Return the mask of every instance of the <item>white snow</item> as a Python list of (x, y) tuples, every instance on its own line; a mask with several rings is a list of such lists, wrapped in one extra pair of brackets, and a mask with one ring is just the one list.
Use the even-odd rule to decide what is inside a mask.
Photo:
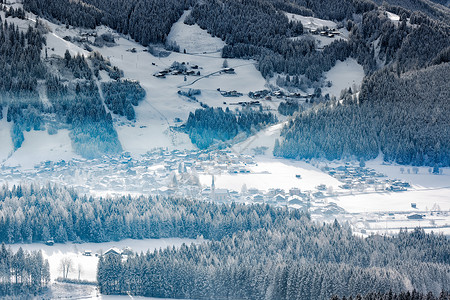
[(399, 22), (400, 20), (400, 16), (396, 14), (386, 11), (387, 17), (392, 21)]
[(189, 15), (191, 11), (187, 9), (183, 14), (181, 18), (174, 24), (167, 38), (168, 43), (173, 42), (180, 46), (180, 50), (182, 53), (185, 49), (188, 54), (197, 54), (216, 53), (220, 53), (223, 48), (226, 44), (221, 39), (216, 37), (212, 37), (209, 33), (202, 29), (196, 24), (192, 25), (188, 25), (184, 24), (185, 18)]
[[(140, 253), (162, 248), (173, 247), (171, 246), (179, 247), (183, 244), (200, 243), (204, 241), (200, 239), (163, 238), (165, 239), (146, 239), (140, 240), (126, 239), (118, 242), (96, 243), (88, 243), (76, 244), (72, 243), (62, 244), (56, 244), (52, 246), (48, 246), (44, 244), (35, 243), (29, 244), (14, 244), (10, 245), (13, 251), (17, 251), (21, 246), (24, 250), (33, 251), (37, 251), (42, 250), (43, 256), (49, 260), (51, 280), (53, 281), (57, 278), (62, 276), (60, 268), (62, 258), (69, 258), (72, 263), (72, 269), (69, 273), (67, 278), (78, 279), (80, 269), (80, 280), (96, 281), (98, 258), (95, 253), (101, 254), (114, 247), (121, 249), (128, 247), (132, 249), (132, 251)], [(84, 250), (92, 250), (92, 256), (83, 256)]]
[[(190, 112), (200, 107), (199, 103), (190, 101), (176, 94), (179, 89), (197, 88), (202, 90), (202, 95), (198, 96), (198, 100), (212, 106), (225, 106), (223, 102), (237, 100), (222, 97), (216, 89), (235, 90), (245, 94), (251, 91), (264, 89), (266, 82), (255, 66), (256, 62), (252, 60), (228, 59), (228, 65), (236, 69), (236, 74), (231, 75), (219, 74), (223, 63), (220, 53), (225, 43), (219, 39), (210, 35), (196, 24), (191, 26), (184, 24), (184, 20), (190, 12), (186, 11), (178, 22), (174, 24), (168, 39), (175, 42), (188, 52), (187, 54), (177, 53), (172, 53), (167, 57), (155, 57), (148, 53), (145, 48), (132, 40), (104, 26), (100, 26), (95, 30), (100, 34), (108, 32), (113, 34), (116, 39), (116, 47), (93, 48), (111, 61), (113, 65), (123, 70), (126, 78), (139, 80), (147, 93), (147, 97), (135, 108), (136, 114), (136, 122), (130, 122), (119, 116), (114, 116), (116, 130), (124, 150), (129, 151), (133, 154), (142, 154), (154, 148), (159, 147), (174, 149), (190, 149), (194, 148), (186, 134), (175, 131), (170, 127), (174, 125), (174, 119), (179, 118), (185, 122)], [(74, 37), (80, 34), (79, 30), (71, 27), (67, 29), (64, 25), (58, 25), (46, 20), (42, 20), (52, 31), (46, 35), (48, 55), (54, 55), (63, 56), (67, 48), (72, 55), (79, 54), (88, 55), (87, 51), (72, 43), (62, 38), (66, 36)], [(201, 76), (188, 76), (184, 82), (184, 76), (169, 76), (164, 79), (155, 78), (154, 74), (170, 66), (175, 61), (198, 65)], [(32, 14), (27, 13), (29, 20), (21, 20), (8, 17), (8, 21), (14, 22), (24, 29), (34, 22), (36, 17)], [(126, 51), (133, 48), (137, 49), (136, 53)], [(43, 148), (37, 144), (38, 150)], [(243, 97), (248, 101), (248, 97)]]
[[(50, 160), (50, 161), (67, 160), (80, 157), (76, 154), (75, 154), (71, 146), (71, 141), (69, 135), (69, 130), (65, 129), (60, 129), (56, 135), (49, 135), (47, 131), (37, 131), (23, 132), (25, 138), (21, 147), (14, 152), (10, 158), (6, 160), (5, 165), (12, 166), (20, 166), (25, 169), (30, 169), (40, 162)], [(4, 128), (0, 132), (2, 135)]]
[(335, 22), (331, 21), (308, 16), (304, 16), (285, 12), (286, 15), (290, 21), (300, 21), (302, 24), (304, 28), (311, 29), (321, 29), (325, 27), (327, 27), (331, 29), (337, 27), (337, 25)]
[[(257, 157), (257, 166), (248, 166), (252, 173), (244, 174), (225, 174), (215, 175), (215, 184), (217, 188), (224, 188), (239, 191), (244, 184), (249, 188), (255, 188), (263, 191), (267, 191), (272, 188), (279, 188), (287, 191), (292, 188), (298, 188), (302, 190), (314, 190), (317, 185), (324, 184), (328, 187), (332, 186), (334, 190), (340, 190), (339, 185), (343, 184), (342, 183), (325, 173), (305, 162), (292, 160), (266, 157)], [(203, 185), (208, 186), (211, 184), (211, 176), (208, 174), (202, 174), (199, 179)], [(301, 179), (296, 178), (297, 174), (301, 175)]]
[(322, 90), (322, 94), (324, 95), (328, 93), (331, 96), (335, 96), (339, 99), (340, 94), (343, 89), (351, 87), (352, 89), (355, 87), (359, 88), (361, 84), (364, 77), (364, 71), (362, 66), (358, 64), (356, 60), (352, 58), (349, 58), (344, 61), (337, 61), (335, 66), (330, 70), (324, 74), (325, 78), (325, 81), (332, 81), (332, 87), (324, 87)]
[[(414, 166), (408, 166), (393, 164), (387, 164), (382, 162), (381, 158), (377, 158), (377, 159), (366, 162), (367, 166), (376, 170), (386, 175), (391, 178), (397, 178), (408, 182), (412, 185), (417, 189), (426, 189), (441, 188), (445, 187), (450, 188), (450, 168), (442, 168), (443, 174), (439, 175), (434, 175), (429, 172), (430, 167), (418, 167), (418, 173), (414, 174), (413, 170)], [(404, 171), (400, 172), (402, 168)], [(450, 192), (449, 195), (450, 198)]]
[[(334, 202), (350, 213), (383, 212), (412, 212), (429, 210), (435, 205), (439, 205), (442, 210), (446, 211), (450, 210), (450, 201), (449, 197), (450, 193), (450, 188), (436, 188), (438, 189), (420, 190), (412, 190), (401, 192), (382, 192), (353, 195), (340, 196), (329, 200), (330, 202)], [(411, 207), (411, 203), (417, 203), (417, 211)]]

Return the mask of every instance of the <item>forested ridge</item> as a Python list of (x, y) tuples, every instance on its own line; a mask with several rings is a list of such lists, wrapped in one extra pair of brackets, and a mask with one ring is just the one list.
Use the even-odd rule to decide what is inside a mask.
[(201, 235), (208, 239), (219, 239), (241, 230), (252, 230), (265, 227), (270, 227), (273, 222), (280, 222), (289, 212), (278, 211), (268, 206), (244, 206), (240, 205), (220, 206), (210, 203), (160, 197), (154, 196), (146, 197), (93, 198), (80, 195), (71, 189), (59, 186), (48, 186), (44, 187), (20, 185), (11, 187), (3, 186), (0, 190), (0, 242), (12, 243), (25, 242), (42, 242), (53, 238), (57, 242), (63, 243), (69, 241), (102, 242), (132, 238), (138, 239), (147, 238), (182, 237), (195, 238)]
[(450, 120), (448, 112), (450, 108), (450, 91), (447, 79), (450, 75), (450, 63), (437, 66), (430, 67), (422, 71), (405, 74), (400, 77), (392, 70), (380, 71), (364, 80), (359, 97), (347, 93), (341, 101), (326, 104), (315, 109), (298, 115), (283, 129), (281, 146), (274, 150), (275, 155), (292, 158), (303, 158), (322, 157), (330, 160), (353, 156), (357, 158), (372, 159), (383, 153), (385, 161), (393, 161), (403, 164), (438, 166), (450, 166)]

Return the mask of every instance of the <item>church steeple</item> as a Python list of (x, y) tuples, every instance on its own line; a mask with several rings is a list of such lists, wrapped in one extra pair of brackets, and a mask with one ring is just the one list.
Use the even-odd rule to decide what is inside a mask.
[(214, 200), (215, 200), (215, 182), (214, 175), (212, 175), (211, 191), (211, 199)]

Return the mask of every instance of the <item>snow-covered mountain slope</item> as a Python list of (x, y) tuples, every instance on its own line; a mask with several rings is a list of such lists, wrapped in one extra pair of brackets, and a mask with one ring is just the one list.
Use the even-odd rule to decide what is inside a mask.
[[(187, 149), (193, 148), (188, 136), (172, 129), (173, 125), (179, 125), (186, 120), (190, 112), (201, 107), (200, 102), (213, 106), (226, 106), (222, 103), (228, 100), (221, 95), (217, 89), (226, 90), (236, 90), (246, 95), (249, 91), (264, 90), (266, 82), (255, 66), (255, 61), (249, 60), (231, 59), (227, 61), (229, 67), (235, 69), (235, 74), (225, 74), (221, 72), (224, 62), (220, 52), (224, 45), (223, 41), (210, 35), (196, 25), (185, 25), (184, 20), (189, 11), (186, 11), (178, 22), (174, 24), (167, 42), (178, 44), (182, 50), (186, 49), (186, 53), (167, 52), (159, 57), (148, 53), (147, 48), (105, 26), (97, 27), (95, 34), (111, 33), (115, 38), (115, 44), (111, 47), (96, 47), (91, 45), (92, 50), (98, 52), (115, 66), (124, 71), (124, 78), (138, 80), (148, 96), (136, 107), (136, 121), (129, 121), (122, 117), (113, 114), (114, 124), (124, 151), (128, 151), (134, 154), (142, 154), (156, 147)], [(23, 164), (23, 157), (27, 157), (27, 166), (49, 159), (54, 160), (67, 159), (77, 156), (71, 149), (66, 132), (51, 137), (47, 133), (31, 131), (25, 135), (26, 144), (6, 162), (7, 166)], [(85, 50), (82, 43), (71, 42), (68, 37), (72, 40), (83, 37), (85, 30), (56, 24), (46, 20), (41, 20), (50, 31), (46, 34), (47, 44), (41, 55), (63, 57), (66, 49), (73, 55), (89, 56), (89, 51)], [(156, 78), (155, 74), (171, 66), (175, 62), (186, 63), (200, 72), (200, 76), (166, 76), (166, 78)], [(23, 30), (35, 24), (36, 16), (27, 12), (27, 21), (9, 17), (7, 21), (16, 24)], [(11, 150), (8, 126), (2, 126), (2, 133), (7, 141), (1, 147), (2, 160), (6, 160)], [(201, 95), (196, 96), (197, 102), (178, 94), (179, 89), (185, 91), (191, 89), (201, 89)], [(46, 152), (51, 149), (50, 155), (30, 155), (35, 150)], [(105, 72), (101, 72), (102, 82), (111, 80)], [(64, 151), (55, 151), (64, 139)], [(244, 95), (245, 101), (250, 101), (248, 97)], [(42, 102), (49, 102), (45, 98)]]

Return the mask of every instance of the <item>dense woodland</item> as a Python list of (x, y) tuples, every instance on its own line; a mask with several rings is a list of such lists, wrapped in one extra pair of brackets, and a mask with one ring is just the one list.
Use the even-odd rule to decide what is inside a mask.
[(24, 0), (24, 8), (29, 11), (41, 16), (60, 21), (66, 24), (81, 27), (94, 28), (98, 25), (106, 25), (124, 34), (128, 34), (138, 42), (146, 46), (150, 43), (159, 43), (164, 42), (172, 26), (180, 17), (184, 10), (188, 8), (192, 1), (188, 0), (131, 0), (127, 1), (115, 0), (111, 1), (99, 0), (85, 0), (81, 1), (61, 0)]
[(340, 298), (336, 296), (332, 296), (331, 300), (351, 300), (355, 299), (362, 300), (445, 300), (450, 299), (450, 294), (444, 290), (440, 293), (436, 293), (434, 294), (430, 292), (428, 293), (421, 293), (414, 290), (413, 291), (403, 292), (397, 294), (391, 291), (387, 293), (370, 293), (363, 296), (359, 295), (355, 297), (345, 297)]
[(278, 118), (270, 112), (264, 112), (260, 110), (249, 109), (233, 112), (227, 108), (225, 111), (221, 108), (209, 108), (197, 109), (194, 113), (190, 113), (184, 129), (189, 135), (191, 141), (201, 149), (207, 148), (213, 144), (228, 141), (236, 137), (239, 133), (243, 133), (247, 136), (260, 130), (267, 125), (276, 123)]
[(450, 67), (448, 63), (450, 56), (450, 27), (416, 12), (410, 14), (410, 21), (414, 26), (408, 25), (405, 16), (397, 27), (379, 11), (372, 11), (364, 14), (360, 27), (350, 23), (353, 39), (353, 51), (360, 53), (367, 53), (367, 45), (378, 44), (379, 48), (376, 59), (387, 66), (367, 76), (363, 82), (360, 94), (355, 96), (351, 90), (344, 92), (340, 100), (331, 102), (298, 116), (283, 130), (281, 146), (277, 144), (274, 150), (275, 155), (292, 158), (315, 158), (338, 159), (348, 157), (371, 159), (382, 153), (386, 161), (395, 161), (401, 164), (440, 166), (448, 166), (450, 162), (450, 145), (448, 139), (450, 132), (450, 120), (448, 115), (450, 92), (446, 78), (450, 75)]
[(128, 120), (135, 120), (135, 112), (133, 106), (137, 106), (145, 97), (145, 91), (138, 82), (126, 80), (122, 81), (113, 81), (105, 83), (102, 83), (102, 90), (104, 94), (105, 99), (105, 103), (110, 110), (115, 114), (118, 114), (122, 116), (126, 116)]
[(383, 153), (385, 160), (404, 164), (438, 166), (450, 166), (450, 120), (448, 112), (450, 108), (450, 91), (447, 80), (450, 76), (450, 64), (446, 63), (417, 72), (399, 77), (394, 71), (383, 70), (365, 79), (359, 97), (347, 92), (342, 101), (326, 104), (313, 110), (304, 112), (291, 121), (282, 131), (283, 140), (280, 146), (273, 150), (276, 155), (292, 158), (303, 158), (322, 157), (330, 160), (353, 156), (357, 158), (372, 159)]
[(13, 296), (22, 297), (25, 295), (31, 295), (42, 292), (46, 287), (50, 280), (50, 274), (48, 261), (44, 260), (41, 252), (24, 252), (21, 247), (15, 254), (3, 244), (2, 245), (0, 251), (0, 296)]
[(402, 232), (395, 238), (375, 236), (364, 239), (353, 236), (349, 228), (340, 226), (337, 222), (329, 225), (318, 225), (294, 211), (281, 220), (261, 229), (250, 231), (241, 231), (222, 239), (197, 245), (184, 246), (178, 249), (170, 248), (152, 253), (140, 254), (129, 257), (124, 263), (116, 257), (108, 256), (100, 260), (98, 270), (98, 281), (101, 292), (108, 294), (122, 294), (128, 291), (132, 294), (168, 298), (224, 299), (328, 299), (334, 294), (348, 296), (373, 292), (404, 291), (413, 287), (425, 292), (430, 291), (438, 293), (450, 283), (448, 254), (449, 242), (444, 236), (428, 235), (419, 229), (412, 232)]

